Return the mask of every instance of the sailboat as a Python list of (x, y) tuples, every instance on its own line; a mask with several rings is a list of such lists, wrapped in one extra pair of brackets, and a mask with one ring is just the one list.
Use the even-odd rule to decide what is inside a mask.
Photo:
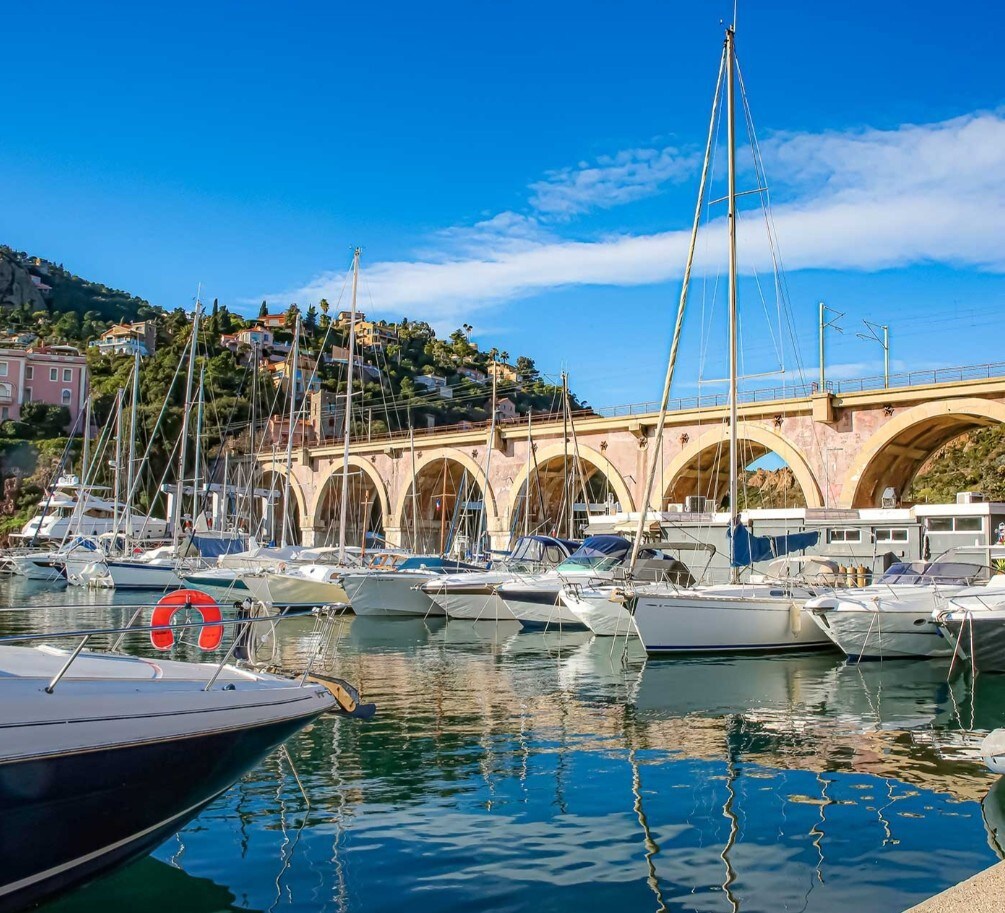
[(749, 534), (738, 512), (738, 465), (737, 354), (738, 330), (737, 297), (735, 84), (737, 69), (734, 28), (726, 29), (696, 208), (656, 435), (657, 448), (652, 461), (630, 565), (634, 566), (642, 541), (654, 479), (660, 465), (659, 456), (682, 325), (714, 140), (716, 117), (724, 75), (726, 87), (728, 174), (729, 323), (728, 354), (729, 368), (729, 487), (731, 578), (728, 584), (682, 589), (671, 583), (637, 588), (629, 604), (640, 639), (649, 653), (748, 651), (775, 651), (830, 646), (829, 638), (803, 613), (803, 603), (820, 590), (787, 582), (739, 583), (738, 569), (747, 563), (740, 557), (744, 546), (749, 547)]

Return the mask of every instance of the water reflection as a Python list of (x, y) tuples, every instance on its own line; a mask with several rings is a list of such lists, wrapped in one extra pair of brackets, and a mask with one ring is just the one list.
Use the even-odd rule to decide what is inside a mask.
[[(371, 724), (324, 718), (291, 743), (290, 751), (312, 803), (308, 813), (285, 761), (275, 756), (212, 806), (181, 835), (182, 853), (171, 842), (156, 853), (227, 896), (217, 908), (370, 911), (478, 909), (537, 910), (623, 908), (710, 911), (901, 909), (991, 863), (1000, 852), (1005, 794), (969, 751), (978, 732), (1000, 724), (1005, 678), (946, 679), (948, 664), (918, 662), (848, 665), (836, 654), (649, 661), (636, 649), (578, 632), (527, 633), (508, 623), (343, 618), (324, 667), (357, 683), (380, 710)], [(290, 666), (310, 655), (319, 635), (312, 619), (300, 619), (283, 626), (277, 655)], [(77, 895), (79, 910), (109, 908), (122, 873)]]

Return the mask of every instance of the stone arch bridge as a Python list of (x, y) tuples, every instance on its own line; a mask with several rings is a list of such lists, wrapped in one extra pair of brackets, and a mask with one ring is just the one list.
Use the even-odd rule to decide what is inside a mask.
[[(658, 413), (650, 407), (621, 407), (608, 414), (574, 415), (574, 433), (564, 434), (561, 416), (534, 420), (529, 445), (526, 420), (498, 424), (493, 440), (485, 425), (441, 428), (415, 434), (413, 447), (406, 433), (350, 444), (350, 542), (360, 540), (365, 530), (382, 530), (389, 543), (431, 548), (466, 515), (477, 516), (478, 532), (488, 531), (494, 548), (505, 548), (514, 530), (564, 528), (560, 518), (588, 503), (597, 512), (604, 505), (624, 511), (638, 511), (653, 456)], [(741, 394), (739, 441), (743, 467), (771, 451), (789, 466), (808, 508), (879, 506), (886, 488), (903, 493), (929, 455), (965, 431), (1005, 421), (1005, 364), (925, 372), (894, 378), (897, 385), (870, 390), (868, 382), (844, 382), (823, 393), (814, 388)], [(700, 406), (693, 401), (671, 404), (650, 507), (659, 509), (698, 494), (721, 504), (728, 477), (727, 407), (722, 397), (708, 397)], [(303, 544), (331, 543), (337, 534), (342, 470), (342, 444), (297, 449), (293, 457), (291, 495)], [(270, 456), (262, 459), (264, 472), (285, 474), (285, 464)], [(567, 483), (564, 466), (579, 466)]]

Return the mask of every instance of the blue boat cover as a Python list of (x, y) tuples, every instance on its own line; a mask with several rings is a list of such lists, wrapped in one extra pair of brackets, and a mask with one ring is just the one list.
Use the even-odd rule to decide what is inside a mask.
[(801, 551), (815, 546), (819, 539), (819, 531), (787, 534), (779, 536), (756, 536), (751, 534), (745, 525), (737, 524), (730, 532), (732, 543), (731, 567), (748, 567), (757, 562), (779, 557), (792, 552)]
[(193, 544), (203, 558), (213, 558), (224, 555), (245, 551), (248, 546), (248, 540), (243, 537), (224, 538), (217, 536), (205, 536), (193, 535), (192, 540)]
[(610, 556), (619, 557), (627, 554), (631, 547), (631, 543), (623, 537), (614, 535), (599, 535), (589, 537), (583, 541), (582, 545), (575, 551), (571, 557), (583, 557), (590, 558)]

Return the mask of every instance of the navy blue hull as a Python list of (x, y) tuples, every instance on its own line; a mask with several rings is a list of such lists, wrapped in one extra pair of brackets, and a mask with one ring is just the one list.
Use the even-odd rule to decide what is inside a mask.
[(76, 754), (0, 765), (0, 913), (24, 909), (149, 852), (180, 828), (277, 746), (311, 720), (314, 715), (264, 726), (151, 744)]

